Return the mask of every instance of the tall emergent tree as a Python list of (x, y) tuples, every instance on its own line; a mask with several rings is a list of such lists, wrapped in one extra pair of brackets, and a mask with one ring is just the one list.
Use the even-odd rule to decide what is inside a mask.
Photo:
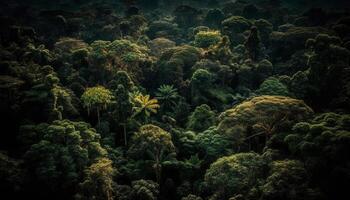
[(160, 183), (161, 179), (162, 166), (165, 161), (169, 160), (175, 156), (175, 148), (172, 139), (171, 134), (157, 126), (148, 124), (141, 127), (138, 132), (134, 135), (133, 140), (133, 145), (130, 147), (129, 152), (135, 155), (139, 156), (143, 154), (151, 160), (154, 166), (152, 166), (155, 171), (157, 182)]
[(92, 108), (95, 108), (97, 113), (98, 123), (99, 125), (100, 123), (100, 112), (102, 109), (106, 109), (108, 105), (112, 102), (114, 98), (111, 92), (107, 89), (102, 86), (95, 86), (97, 87), (87, 88), (86, 90), (81, 97), (84, 107), (86, 107), (89, 114)]

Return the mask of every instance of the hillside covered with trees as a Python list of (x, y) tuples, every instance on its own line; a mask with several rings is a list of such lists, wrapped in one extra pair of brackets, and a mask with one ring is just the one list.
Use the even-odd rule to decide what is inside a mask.
[(349, 199), (350, 177), (350, 6), (348, 1), (276, 0), (61, 0), (54, 1), (35, 0), (2, 0), (0, 4), (0, 121), (1, 125), (0, 144), (0, 199), (77, 200), (345, 200)]

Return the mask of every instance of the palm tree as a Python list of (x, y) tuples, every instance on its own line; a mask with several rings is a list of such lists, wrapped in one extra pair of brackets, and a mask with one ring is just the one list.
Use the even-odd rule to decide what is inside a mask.
[(154, 94), (156, 94), (156, 98), (161, 102), (161, 107), (162, 105), (163, 110), (167, 110), (172, 108), (176, 106), (176, 101), (179, 97), (177, 90), (173, 85), (161, 85), (158, 89), (158, 91)]
[(134, 108), (133, 106), (134, 113), (132, 116), (133, 118), (137, 116), (142, 115), (145, 120), (147, 121), (151, 114), (152, 113), (157, 113), (157, 109), (161, 107), (159, 105), (157, 99), (152, 99), (151, 100), (150, 95), (144, 95), (140, 94), (136, 96), (135, 96), (133, 100), (134, 102)]

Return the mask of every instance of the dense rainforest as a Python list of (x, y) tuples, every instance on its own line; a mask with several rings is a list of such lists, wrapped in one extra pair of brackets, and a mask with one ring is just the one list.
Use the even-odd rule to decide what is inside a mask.
[(0, 191), (1, 199), (76, 200), (349, 200), (350, 177), (350, 2), (345, 0), (161, 0), (1, 0), (0, 5)]

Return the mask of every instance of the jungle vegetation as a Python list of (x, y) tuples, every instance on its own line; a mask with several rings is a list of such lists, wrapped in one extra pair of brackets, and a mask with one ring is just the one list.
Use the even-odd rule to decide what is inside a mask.
[(348, 1), (276, 0), (69, 0), (50, 1), (40, 0), (3, 0), (0, 4), (0, 187), (1, 199), (76, 200), (342, 200), (349, 199), (350, 177), (350, 7)]

